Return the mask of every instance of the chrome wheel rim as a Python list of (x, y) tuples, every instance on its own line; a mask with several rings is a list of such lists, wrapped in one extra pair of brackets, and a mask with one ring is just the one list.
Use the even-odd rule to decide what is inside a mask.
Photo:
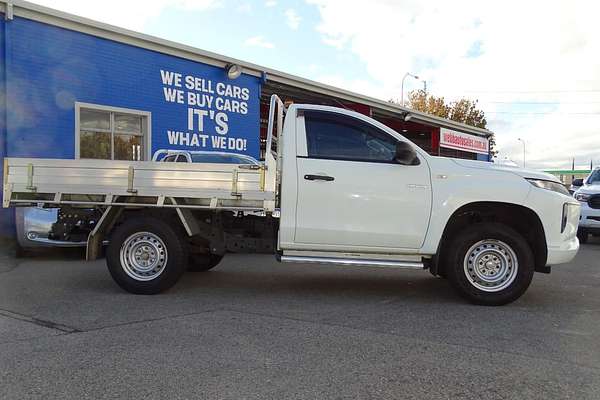
[(478, 289), (487, 292), (498, 292), (510, 286), (516, 278), (518, 270), (518, 262), (517, 257), (513, 249), (507, 244), (499, 240), (487, 239), (478, 242), (471, 246), (467, 252), (464, 261), (464, 272), (469, 282)]
[(149, 281), (154, 279), (161, 275), (167, 265), (168, 256), (166, 247), (162, 239), (155, 234), (148, 232), (138, 232), (128, 237), (124, 242), (120, 251), (120, 256), (121, 266), (128, 276), (138, 281)]

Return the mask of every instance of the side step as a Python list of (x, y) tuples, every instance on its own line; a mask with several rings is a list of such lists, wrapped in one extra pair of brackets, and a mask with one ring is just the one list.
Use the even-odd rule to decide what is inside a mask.
[(410, 261), (377, 260), (375, 259), (361, 259), (345, 258), (323, 257), (297, 256), (283, 255), (278, 257), (280, 262), (306, 263), (325, 264), (352, 266), (361, 266), (378, 267), (393, 268), (416, 269), (424, 269), (424, 265), (422, 262)]

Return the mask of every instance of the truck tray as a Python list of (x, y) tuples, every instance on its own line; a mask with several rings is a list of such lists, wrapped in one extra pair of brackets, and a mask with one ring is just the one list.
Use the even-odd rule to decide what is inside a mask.
[(167, 207), (267, 211), (274, 211), (276, 194), (274, 190), (264, 190), (266, 186), (274, 189), (274, 185), (265, 184), (265, 166), (206, 163), (172, 163), (78, 159), (73, 160), (23, 158), (4, 158), (4, 169), (3, 207), (40, 204), (59, 204), (117, 206), (138, 205), (148, 207)]

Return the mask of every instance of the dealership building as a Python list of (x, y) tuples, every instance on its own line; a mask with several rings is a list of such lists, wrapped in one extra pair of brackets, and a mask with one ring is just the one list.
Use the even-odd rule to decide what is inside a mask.
[[(265, 145), (269, 97), (276, 93), (285, 101), (331, 105), (350, 109), (371, 116), (399, 132), (431, 154), (489, 161), (489, 131), (419, 112), (390, 103), (195, 48), (123, 29), (22, 1), (0, 0), (0, 157), (85, 158), (128, 160), (150, 160), (158, 149), (175, 149), (234, 152), (260, 158)], [(0, 213), (0, 235), (14, 235), (14, 211), (3, 209)]]

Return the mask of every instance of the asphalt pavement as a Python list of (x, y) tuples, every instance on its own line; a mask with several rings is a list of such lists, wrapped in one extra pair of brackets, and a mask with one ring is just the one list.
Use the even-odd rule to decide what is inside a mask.
[(91, 263), (82, 262), (80, 252), (38, 255), (17, 259), (0, 255), (0, 399), (94, 399), (98, 398), (165, 399), (308, 399), (600, 399), (600, 240), (596, 237), (583, 247), (573, 263), (555, 268), (550, 275), (536, 274), (528, 292), (514, 304), (494, 308), (469, 305), (455, 294), (445, 280), (425, 272), (370, 268), (280, 264), (268, 255), (228, 255), (215, 270), (205, 273), (188, 273), (172, 290), (158, 296), (136, 296), (124, 292), (112, 282), (103, 260)]

